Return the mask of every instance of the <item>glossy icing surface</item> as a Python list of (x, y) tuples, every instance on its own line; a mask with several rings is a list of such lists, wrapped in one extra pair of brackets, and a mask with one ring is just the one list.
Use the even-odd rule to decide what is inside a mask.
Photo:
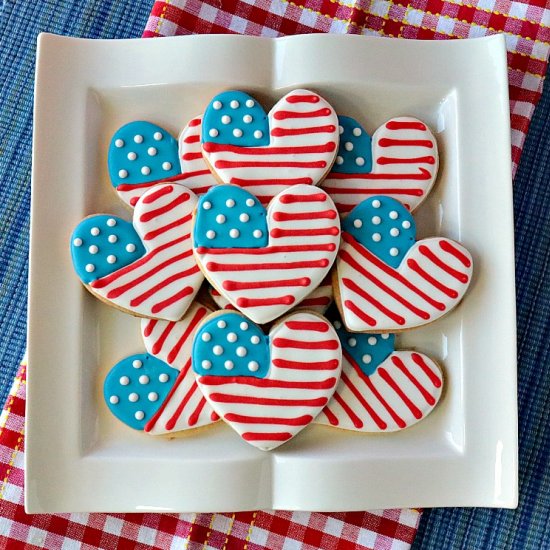
[(340, 139), (338, 153), (332, 171), (336, 173), (363, 174), (372, 172), (372, 148), (371, 137), (359, 123), (354, 118), (338, 115)]

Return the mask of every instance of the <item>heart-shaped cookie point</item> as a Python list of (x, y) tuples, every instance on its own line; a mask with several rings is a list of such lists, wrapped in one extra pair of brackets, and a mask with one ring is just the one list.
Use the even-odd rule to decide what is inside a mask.
[(212, 409), (198, 388), (192, 365), (192, 350), (193, 340), (202, 320), (213, 311), (208, 308), (196, 302), (191, 306), (182, 320), (177, 322), (152, 319), (142, 319), (141, 326), (142, 335), (147, 352), (151, 355), (164, 362), (179, 372), (168, 394), (156, 412), (149, 420), (145, 426), (145, 431), (153, 435), (176, 432), (196, 428), (210, 424), (219, 420), (218, 416)]
[(160, 184), (149, 190), (139, 199), (134, 210), (133, 225), (113, 216), (102, 215), (87, 217), (75, 229), (71, 238), (71, 253), (76, 273), (89, 290), (100, 299), (118, 308), (138, 316), (157, 318), (175, 321), (181, 319), (190, 305), (204, 278), (193, 255), (191, 237), (192, 213), (197, 203), (196, 195), (179, 184)]
[(409, 427), (425, 418), (436, 406), (440, 399), (443, 386), (443, 379), (440, 367), (426, 355), (412, 351), (394, 351), (394, 334), (359, 334), (347, 332), (340, 321), (334, 322), (343, 350), (343, 362), (341, 379), (332, 399), (314, 422), (317, 423), (355, 431), (378, 433), (396, 431)]
[(328, 194), (314, 186), (302, 184), (288, 188), (275, 197), (266, 211), (256, 198), (245, 190), (235, 186), (216, 186), (200, 199), (195, 218), (194, 239), (194, 251), (199, 265), (215, 289), (235, 307), (259, 324), (264, 324), (275, 319), (297, 305), (318, 287), (328, 273), (336, 257), (340, 231), (338, 214)]
[(342, 216), (346, 215), (365, 198), (375, 195), (385, 195), (397, 199), (412, 211), (425, 199), (437, 178), (438, 162), (437, 142), (426, 124), (414, 117), (403, 117), (393, 118), (378, 128), (371, 138), (360, 123), (351, 117), (339, 116), (340, 143), (335, 163), (331, 171), (321, 185), (333, 198), (338, 209)]
[(398, 200), (384, 196), (376, 196), (361, 202), (343, 222), (342, 241), (338, 256), (335, 280), (335, 293), (344, 324), (352, 332), (391, 332), (409, 329), (434, 321), (450, 311), (460, 302), (470, 283), (472, 272), (472, 258), (468, 251), (458, 243), (446, 238), (430, 238), (415, 242), (415, 225), (412, 216)]
[(282, 98), (267, 115), (257, 101), (252, 96), (240, 91), (226, 91), (214, 97), (208, 106), (203, 117), (201, 134), (203, 155), (213, 172), (222, 183), (235, 184), (248, 189), (265, 205), (276, 195), (288, 187), (300, 183), (317, 185), (327, 173), (334, 162), (338, 145), (338, 120), (335, 112), (328, 102), (316, 93), (306, 90), (294, 90)]
[(220, 311), (213, 314), (204, 321), (195, 337), (193, 347), (193, 363), (200, 389), (217, 414), (227, 423), (248, 443), (262, 450), (271, 450), (291, 439), (312, 421), (329, 401), (337, 384), (341, 369), (341, 347), (335, 330), (326, 319), (314, 313), (298, 312), (288, 315), (272, 327), (268, 336), (264, 335), (260, 328), (239, 312)]

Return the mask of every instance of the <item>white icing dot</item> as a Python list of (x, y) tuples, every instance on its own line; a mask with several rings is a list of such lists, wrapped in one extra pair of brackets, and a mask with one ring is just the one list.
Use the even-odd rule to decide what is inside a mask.
[(95, 271), (95, 266), (92, 264), (87, 264), (85, 267), (86, 272), (91, 273)]
[(341, 322), (340, 321), (336, 321), (334, 322), (334, 326), (336, 329), (340, 329), (342, 326)]
[(355, 338), (349, 338), (348, 341), (348, 345), (351, 347), (355, 347), (357, 342)]
[(250, 218), (248, 214), (244, 213), (243, 213), (239, 216), (239, 220), (244, 223), (248, 222)]
[(344, 131), (344, 130), (343, 126), (339, 125), (339, 134), (342, 135)]
[(254, 206), (255, 202), (254, 199), (250, 198), (246, 200), (246, 205), (250, 207)]
[(202, 206), (203, 206), (203, 209), (207, 210), (211, 209), (212, 206), (210, 202), (209, 201), (205, 201)]
[(238, 229), (233, 228), (233, 229), (230, 230), (229, 234), (232, 238), (236, 238), (239, 237), (240, 233)]
[(357, 228), (361, 228), (363, 224), (362, 220), (358, 219), (355, 219), (353, 223), (354, 227)]
[(208, 230), (206, 233), (206, 237), (209, 239), (214, 239), (216, 236), (216, 232), (212, 230)]
[(211, 334), (207, 332), (204, 332), (201, 337), (202, 341), (207, 342), (209, 342), (211, 339)]
[(137, 154), (134, 152), (129, 152), (127, 156), (128, 160), (135, 161), (137, 157)]
[(369, 364), (372, 360), (372, 358), (370, 354), (366, 354), (362, 356), (362, 360), (365, 364)]
[(218, 356), (222, 355), (224, 351), (223, 347), (219, 345), (215, 345), (213, 348), (213, 353), (217, 356)]
[(97, 227), (93, 227), (90, 231), (91, 235), (96, 236), (98, 236), (100, 233), (100, 229)]
[(108, 242), (111, 243), (116, 243), (118, 239), (119, 238), (115, 235), (113, 234), (108, 236)]
[(149, 156), (156, 156), (157, 152), (157, 149), (154, 147), (149, 147), (147, 151)]
[(128, 177), (128, 171), (123, 169), (121, 169), (120, 171), (119, 169), (118, 176), (123, 179), (124, 179)]
[(412, 226), (411, 225), (410, 221), (406, 220), (402, 222), (402, 226), (404, 229), (408, 229)]
[(163, 373), (159, 375), (159, 381), (162, 383), (166, 383), (169, 379), (169, 378), (168, 374), (164, 373)]
[(263, 137), (263, 132), (259, 130), (255, 130), (257, 131), (254, 131), (254, 137), (257, 139), (259, 139)]
[(398, 218), (398, 213), (396, 211), (392, 211), (389, 213), (389, 217), (394, 220)]
[(357, 157), (355, 160), (356, 164), (359, 166), (363, 166), (365, 163), (365, 161), (363, 157)]
[(227, 334), (227, 340), (232, 343), (236, 342), (237, 338), (238, 338), (236, 333), (232, 332), (231, 332)]
[(234, 365), (233, 361), (229, 360), (226, 360), (224, 363), (224, 367), (228, 370), (232, 370), (234, 366)]
[(213, 128), (209, 130), (209, 136), (212, 137), (217, 137), (219, 135), (219, 131), (217, 129)]
[(125, 144), (125, 142), (121, 139), (116, 139), (115, 144), (116, 147), (119, 148), (123, 147)]
[(143, 420), (145, 416), (145, 414), (144, 412), (140, 410), (141, 411), (137, 411), (134, 416), (137, 420)]
[(132, 243), (129, 243), (125, 248), (127, 252), (134, 252), (136, 250), (136, 246)]
[(253, 231), (253, 236), (256, 238), (261, 238), (263, 234), (263, 232), (261, 230), (257, 229)]
[(149, 175), (151, 171), (150, 167), (146, 166), (143, 166), (141, 169), (141, 173), (144, 175)]
[(373, 208), (378, 208), (382, 205), (381, 204), (380, 200), (376, 199), (374, 200), (373, 200), (371, 204), (372, 204)]
[(258, 362), (254, 361), (250, 361), (248, 364), (248, 368), (251, 372), (255, 372), (259, 369), (259, 365)]
[(138, 134), (134, 136), (134, 142), (139, 144), (143, 142), (143, 136)]
[(387, 340), (389, 338), (389, 334), (385, 334), (387, 333), (381, 335), (381, 337), (382, 339)]
[(208, 370), (210, 369), (212, 365), (211, 361), (207, 360), (203, 360), (201, 363), (202, 368), (206, 369), (204, 370)]
[(225, 203), (228, 208), (231, 208), (235, 206), (235, 201), (233, 199), (229, 199), (225, 201), (227, 202)]
[(220, 110), (222, 108), (222, 104), (221, 101), (217, 101), (219, 100), (215, 101), (214, 101), (212, 105), (215, 110)]
[(390, 250), (390, 255), (394, 257), (398, 255), (399, 254), (399, 250), (397, 248), (393, 247)]
[(248, 330), (249, 326), (248, 323), (243, 321), (243, 322), (240, 323), (240, 329), (244, 331)]
[(352, 151), (354, 147), (353, 143), (351, 142), (346, 142), (344, 145), (346, 151)]
[(250, 115), (248, 114), (243, 116), (243, 122), (247, 123), (247, 124), (252, 122), (253, 121), (253, 117)]
[(367, 340), (369, 345), (376, 345), (377, 341), (377, 338), (374, 336), (370, 336)]
[(247, 107), (250, 108), (254, 107), (255, 104), (253, 100), (252, 99), (248, 99), (245, 104), (246, 104)]
[(222, 224), (225, 223), (226, 219), (226, 217), (222, 214), (218, 214), (215, 219), (218, 224)]
[(238, 101), (236, 100), (232, 100), (230, 103), (230, 107), (233, 109), (237, 109), (240, 105)]
[(343, 157), (339, 156), (337, 156), (336, 159), (336, 164), (339, 165), (343, 164), (344, 160)]
[(244, 346), (240, 346), (236, 349), (236, 353), (239, 357), (243, 357), (247, 355), (247, 350)]
[(107, 256), (107, 262), (110, 264), (114, 264), (117, 260), (116, 256), (114, 255), (111, 255)]
[(146, 375), (141, 375), (139, 378), (139, 383), (143, 385), (148, 384), (149, 382), (149, 377)]
[(96, 245), (91, 245), (88, 250), (90, 254), (98, 254), (96, 253), (100, 250), (99, 249)]
[(116, 226), (117, 223), (115, 219), (113, 218), (109, 218), (106, 223), (107, 223), (107, 226), (112, 227)]
[(172, 164), (169, 162), (163, 162), (162, 167), (164, 171), (170, 170), (172, 168)]
[(153, 136), (154, 140), (158, 141), (162, 140), (163, 136), (164, 135), (160, 132), (155, 132)]
[(226, 321), (222, 320), (219, 320), (217, 323), (217, 327), (223, 329), (224, 327), (225, 329), (227, 325)]
[(78, 247), (82, 246), (83, 242), (81, 238), (75, 238), (73, 241), (73, 245), (76, 247)]
[(148, 395), (148, 400), (152, 402), (154, 402), (158, 400), (158, 394), (155, 392), (150, 392)]
[(137, 369), (142, 367), (143, 364), (141, 360), (135, 360), (132, 362), (132, 366)]
[(130, 381), (128, 376), (123, 376), (119, 379), (119, 383), (124, 386), (128, 385)]
[(361, 129), (357, 127), (353, 129), (353, 135), (357, 137), (361, 135), (362, 133)]
[(372, 240), (375, 242), (380, 242), (381, 238), (381, 234), (379, 233), (374, 233), (372, 236)]
[(237, 128), (233, 130), (233, 135), (236, 137), (242, 137), (243, 133), (244, 132), (240, 129)]
[(379, 225), (381, 222), (381, 218), (378, 216), (373, 216), (371, 220), (374, 225)]
[(138, 394), (133, 392), (129, 394), (128, 398), (130, 402), (136, 402), (139, 400), (139, 396)]
[(394, 237), (397, 237), (400, 233), (398, 228), (392, 228), (390, 231), (390, 235)]
[(223, 115), (221, 119), (221, 121), (222, 123), (227, 125), (227, 124), (231, 123), (231, 117), (228, 115)]
[(110, 396), (109, 400), (111, 404), (117, 404), (119, 403), (119, 399), (118, 396), (114, 395), (113, 395), (111, 396)]
[(255, 335), (253, 335), (250, 340), (252, 344), (257, 344), (261, 341), (260, 340), (259, 336)]

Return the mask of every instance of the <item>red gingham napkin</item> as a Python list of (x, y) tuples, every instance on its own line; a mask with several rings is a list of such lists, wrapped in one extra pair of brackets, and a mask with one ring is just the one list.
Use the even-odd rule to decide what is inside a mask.
[(23, 508), (25, 399), (26, 389), (26, 368), (23, 364), (19, 371), (0, 418), (0, 548), (33, 550), (44, 548), (50, 550), (94, 549), (149, 550), (187, 549), (191, 550), (226, 549), (270, 550), (287, 549), (336, 549), (343, 550), (375, 548), (382, 550), (407, 550), (415, 536), (420, 513), (414, 510), (392, 510), (328, 514), (301, 512), (277, 512), (259, 511), (230, 514), (93, 514), (26, 515)]

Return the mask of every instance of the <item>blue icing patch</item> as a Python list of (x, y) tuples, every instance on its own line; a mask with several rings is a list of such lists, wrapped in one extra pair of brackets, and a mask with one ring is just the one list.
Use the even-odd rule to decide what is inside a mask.
[(227, 145), (250, 147), (255, 146), (267, 146), (270, 142), (268, 118), (263, 109), (253, 97), (241, 91), (227, 91), (219, 94), (212, 99), (205, 112), (202, 123), (202, 143), (208, 142)]
[(143, 430), (147, 423), (161, 406), (178, 376), (179, 372), (162, 361), (148, 354), (138, 354), (126, 358), (115, 365), (108, 374), (104, 383), (104, 399), (111, 412), (124, 423), (137, 430)]
[(266, 217), (266, 211), (256, 197), (240, 187), (232, 185), (218, 185), (213, 187), (199, 199), (194, 227), (194, 247), (223, 248), (258, 248), (268, 246), (268, 231)]
[(374, 196), (363, 201), (353, 209), (342, 223), (342, 230), (350, 234), (367, 249), (393, 268), (397, 268), (408, 251), (415, 244), (416, 232), (415, 222), (411, 214), (402, 203), (392, 198), (384, 196)]
[(177, 175), (181, 173), (179, 162), (178, 143), (166, 130), (155, 124), (144, 121), (135, 121), (121, 127), (112, 137), (108, 154), (108, 168), (112, 184), (115, 188), (122, 184), (139, 184), (166, 179)]
[(88, 284), (120, 269), (132, 263), (146, 253), (145, 249), (132, 224), (118, 217), (106, 215), (97, 215), (84, 219), (75, 229), (71, 237), (71, 254), (74, 268), (78, 276), (84, 283)]
[(372, 375), (380, 364), (395, 350), (395, 334), (373, 334), (351, 333), (346, 330), (340, 321), (336, 321), (334, 324), (344, 352), (351, 356), (366, 376)]
[(202, 325), (196, 334), (193, 343), (192, 360), (193, 368), (197, 374), (202, 375), (225, 376), (229, 377), (238, 376), (251, 376), (257, 378), (263, 378), (268, 374), (270, 361), (268, 338), (258, 326), (239, 313), (229, 312), (217, 315)]
[(353, 174), (364, 174), (372, 172), (372, 148), (371, 137), (359, 123), (355, 119), (345, 116), (338, 116), (340, 131), (340, 138), (339, 147), (335, 164), (334, 164), (331, 172)]

